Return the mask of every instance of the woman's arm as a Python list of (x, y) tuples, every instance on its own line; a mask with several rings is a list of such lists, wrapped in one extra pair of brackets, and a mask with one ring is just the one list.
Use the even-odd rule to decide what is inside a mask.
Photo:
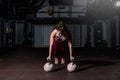
[(49, 56), (46, 58), (49, 59), (51, 60), (52, 49), (54, 38), (55, 35), (57, 31), (56, 29), (54, 30), (53, 30), (50, 36), (50, 40), (49, 51)]
[(72, 38), (71, 33), (72, 32), (68, 31), (68, 44), (70, 56), (70, 60), (73, 60), (74, 59), (73, 55), (72, 46)]
[(74, 59), (72, 52), (72, 45), (71, 41), (68, 41), (69, 52), (70, 56), (70, 60)]

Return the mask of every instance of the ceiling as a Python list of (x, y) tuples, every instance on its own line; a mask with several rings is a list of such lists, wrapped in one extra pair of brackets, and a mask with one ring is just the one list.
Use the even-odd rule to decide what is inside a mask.
[[(19, 19), (21, 18), (23, 19), (27, 17), (25, 16), (29, 15), (27, 14), (34, 15), (34, 13), (40, 9), (46, 1), (49, 1), (47, 0), (0, 0), (0, 8), (1, 12), (0, 13), (0, 17), (5, 17), (9, 18), (14, 17)], [(89, 10), (88, 11), (90, 15), (90, 16), (104, 18), (116, 15), (117, 12), (118, 14), (117, 10), (118, 11), (114, 6), (113, 3), (116, 1), (114, 0), (90, 0), (94, 2), (91, 2), (91, 6), (89, 6)]]
[(29, 14), (33, 14), (48, 0), (0, 0), (0, 7), (1, 13), (0, 14), (1, 16), (0, 17), (8, 17), (12, 16), (20, 18), (24, 18), (27, 17), (25, 16)]

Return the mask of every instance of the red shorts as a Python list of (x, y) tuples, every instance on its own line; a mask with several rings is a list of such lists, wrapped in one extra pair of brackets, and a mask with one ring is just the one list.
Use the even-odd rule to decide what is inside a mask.
[(58, 40), (54, 39), (53, 46), (53, 51), (54, 57), (65, 57), (67, 49), (68, 42), (67, 41), (67, 40), (60, 42)]

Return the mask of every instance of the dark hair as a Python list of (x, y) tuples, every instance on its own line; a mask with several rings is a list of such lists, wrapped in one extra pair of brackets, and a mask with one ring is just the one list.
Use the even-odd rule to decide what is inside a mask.
[(55, 24), (55, 29), (56, 29), (62, 32), (63, 30), (64, 32), (64, 28), (65, 24), (61, 21), (60, 20), (56, 26)]
[(66, 25), (63, 21), (59, 21), (57, 25), (55, 25), (55, 29), (59, 30), (60, 32), (61, 30), (62, 35), (64, 35), (66, 37), (71, 41), (72, 41), (72, 38), (71, 33), (67, 26)]

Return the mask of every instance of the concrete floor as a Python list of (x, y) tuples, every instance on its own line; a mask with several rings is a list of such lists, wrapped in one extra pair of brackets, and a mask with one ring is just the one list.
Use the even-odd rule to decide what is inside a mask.
[[(113, 52), (112, 54), (106, 54), (108, 55), (102, 54), (96, 54), (98, 53), (92, 54), (94, 52), (90, 51), (88, 52), (87, 50), (86, 52), (84, 51), (76, 52), (75, 57), (76, 58), (77, 70), (74, 72), (68, 72), (66, 68), (69, 61), (67, 58), (67, 62), (68, 61), (66, 64), (62, 65), (61, 64), (55, 65), (54, 70), (51, 72), (45, 72), (43, 69), (43, 67), (46, 62), (47, 51), (42, 51), (38, 49), (36, 50), (37, 49), (30, 50), (32, 49), (17, 49), (19, 50), (14, 50), (7, 53), (2, 51), (2, 53), (0, 56), (0, 80), (120, 80), (120, 58), (118, 54), (113, 56)], [(91, 53), (91, 55), (86, 54), (84, 53)], [(106, 51), (105, 53), (107, 53)], [(82, 54), (83, 53), (85, 54)]]

